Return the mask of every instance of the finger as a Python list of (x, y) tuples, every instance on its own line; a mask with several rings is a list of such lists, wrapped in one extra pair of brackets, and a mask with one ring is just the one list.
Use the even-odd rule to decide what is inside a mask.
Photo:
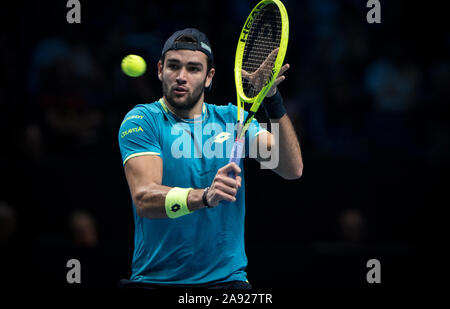
[(230, 165), (232, 169), (232, 171), (233, 169), (235, 173), (238, 174), (241, 172), (241, 169), (236, 163), (232, 162), (231, 161)]
[(241, 186), (242, 178), (239, 176), (237, 176), (235, 180), (236, 180), (237, 188), (238, 190)]
[(266, 61), (269, 61), (274, 62), (276, 59), (279, 49), (280, 48), (277, 48), (273, 50), (266, 59)]
[(279, 72), (278, 76), (280, 76), (284, 74), (290, 67), (290, 65), (288, 64), (284, 64), (286, 65), (283, 65)]
[(284, 81), (287, 78), (284, 76), (279, 76), (274, 82), (273, 86), (271, 87), (273, 88), (277, 87), (280, 83)]
[(236, 164), (236, 163), (232, 162), (219, 169), (218, 173), (226, 175), (229, 175), (227, 174), (232, 171), (236, 174), (234, 175), (238, 175), (241, 171), (240, 167)]
[(219, 200), (225, 200), (229, 202), (235, 202), (236, 200), (236, 198), (235, 197), (224, 192), (220, 190), (216, 190), (215, 194), (216, 194), (217, 197), (219, 197)]
[(277, 48), (273, 50), (264, 61), (261, 66), (266, 70), (270, 67), (271, 68), (276, 59), (279, 49), (280, 48)]
[(236, 187), (236, 179), (231, 178), (231, 177), (220, 175), (218, 176), (216, 176), (215, 181), (217, 183), (222, 183), (227, 186), (232, 188)]
[(251, 76), (250, 75), (246, 70), (242, 69), (241, 72), (242, 79), (243, 78), (247, 79)]
[(215, 187), (216, 189), (221, 191), (232, 196), (235, 196), (237, 192), (237, 189), (234, 187), (228, 186), (224, 184), (220, 183), (217, 183)]

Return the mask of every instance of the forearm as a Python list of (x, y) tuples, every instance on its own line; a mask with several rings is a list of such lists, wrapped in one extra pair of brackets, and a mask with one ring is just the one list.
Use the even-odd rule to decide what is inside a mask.
[(303, 164), (300, 146), (296, 133), (289, 116), (286, 114), (279, 119), (270, 119), (272, 127), (278, 127), (278, 132), (272, 132), (274, 136), (276, 151), (278, 151), (279, 161), (278, 166), (273, 170), (285, 179), (296, 179), (301, 177), (303, 169)]
[[(164, 185), (153, 184), (136, 193), (133, 198), (136, 208), (137, 213), (140, 217), (152, 219), (161, 218), (168, 218), (165, 206), (166, 197), (168, 193), (173, 187), (164, 186)], [(187, 206), (190, 211), (194, 211), (201, 208), (205, 207), (202, 200), (203, 189), (194, 189), (189, 192), (187, 199)]]
[(272, 136), (273, 138), (270, 143), (271, 155), (271, 162), (274, 158), (275, 167), (271, 167), (277, 174), (286, 179), (296, 179), (302, 176), (303, 165), (300, 146), (295, 130), (283, 104), (283, 98), (279, 92), (275, 91), (275, 94), (270, 97), (266, 97), (263, 103), (267, 116), (270, 120), (272, 125)]

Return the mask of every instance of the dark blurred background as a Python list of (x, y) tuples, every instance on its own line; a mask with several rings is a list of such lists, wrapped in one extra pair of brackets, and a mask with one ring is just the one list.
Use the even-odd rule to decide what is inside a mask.
[[(427, 232), (437, 224), (436, 205), (442, 205), (437, 196), (445, 190), (450, 144), (449, 108), (450, 98), (450, 32), (442, 9), (408, 1), (381, 1), (381, 24), (367, 24), (366, 1), (355, 0), (285, 1), (290, 20), (290, 36), (286, 61), (292, 65), (280, 89), (300, 140), (305, 165), (302, 179), (287, 182), (268, 170), (261, 170), (255, 161), (246, 160), (247, 198), (246, 238), (249, 280), (254, 287), (368, 287), (366, 261), (373, 258), (380, 260), (382, 286), (422, 285), (424, 276), (429, 273), (429, 257), (438, 252), (429, 248), (438, 235), (429, 236)], [(28, 284), (66, 288), (66, 261), (75, 257), (81, 261), (82, 287), (114, 287), (120, 278), (129, 278), (134, 232), (131, 201), (121, 162), (117, 139), (118, 129), (125, 114), (136, 104), (153, 102), (161, 97), (161, 87), (155, 67), (165, 40), (176, 30), (194, 26), (209, 35), (217, 65), (213, 88), (206, 98), (206, 102), (220, 105), (235, 101), (233, 69), (237, 38), (245, 18), (257, 1), (232, 0), (220, 2), (202, 0), (190, 1), (81, 1), (81, 24), (67, 24), (66, 1), (39, 1), (33, 0), (2, 8), (0, 47), (0, 130), (1, 134), (0, 169), (0, 279), (8, 287), (22, 287)], [(129, 53), (140, 54), (148, 63), (147, 73), (139, 78), (126, 77), (120, 70), (121, 59)], [(268, 122), (261, 110), (256, 117), (261, 122)]]

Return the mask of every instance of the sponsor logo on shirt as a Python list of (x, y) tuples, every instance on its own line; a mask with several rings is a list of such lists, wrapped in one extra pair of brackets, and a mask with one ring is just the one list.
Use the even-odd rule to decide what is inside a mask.
[(228, 132), (223, 132), (214, 137), (214, 142), (217, 143), (222, 143), (227, 140), (228, 140), (231, 134)]
[(123, 138), (129, 134), (135, 133), (142, 132), (144, 131), (141, 126), (137, 127), (131, 128), (128, 130), (122, 131), (121, 134), (121, 138)]
[(142, 115), (133, 115), (131, 116), (130, 116), (124, 119), (122, 123), (121, 122), (121, 126), (127, 121), (133, 119), (143, 119), (144, 116)]

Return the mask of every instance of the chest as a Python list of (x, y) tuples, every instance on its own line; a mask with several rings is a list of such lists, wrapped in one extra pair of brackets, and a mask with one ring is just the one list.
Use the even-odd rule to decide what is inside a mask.
[(170, 186), (176, 183), (179, 187), (181, 182), (200, 187), (204, 187), (210, 184), (216, 174), (218, 169), (229, 163), (228, 157), (233, 144), (235, 133), (235, 123), (213, 122), (201, 123), (187, 123), (179, 122), (170, 124), (166, 123), (160, 128), (162, 137), (160, 143), (162, 148), (163, 158), (163, 184)]

